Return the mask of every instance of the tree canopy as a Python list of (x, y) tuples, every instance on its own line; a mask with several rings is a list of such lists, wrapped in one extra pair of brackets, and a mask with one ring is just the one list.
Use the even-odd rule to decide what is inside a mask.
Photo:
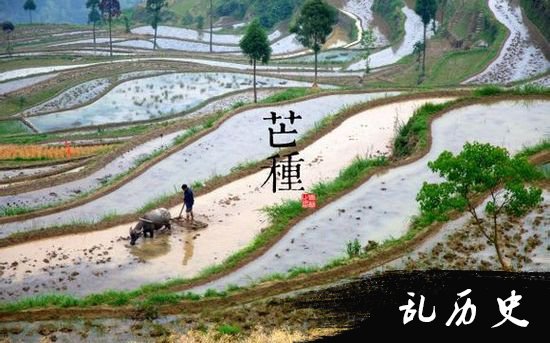
[(322, 0), (307, 0), (304, 4), (295, 23), (291, 28), (291, 32), (296, 34), (298, 39), (304, 46), (312, 49), (316, 52), (320, 51), (321, 47), (326, 41), (326, 39), (332, 31), (332, 27), (337, 21), (337, 12), (335, 8)]
[(112, 17), (116, 17), (120, 16), (121, 12), (120, 4), (118, 0), (101, 0), (99, 6), (99, 8), (104, 16)]
[[(528, 187), (524, 185), (539, 178), (540, 174), (525, 158), (517, 157), (511, 157), (506, 149), (488, 144), (474, 143), (465, 143), (462, 152), (456, 155), (448, 151), (443, 152), (436, 160), (428, 163), (430, 169), (445, 180), (440, 183), (424, 183), (417, 197), (422, 213), (436, 220), (443, 220), (451, 210), (462, 211), (466, 210), (471, 213), (476, 225), (490, 243), (494, 245), (497, 253), (498, 259), (505, 271), (510, 269), (505, 261), (499, 243), (499, 236), (503, 234), (497, 218), (502, 214), (513, 216), (522, 216), (541, 202), (542, 189), (532, 186)], [(485, 215), (492, 219), (488, 221), (482, 221), (476, 211), (475, 198), (487, 193), (491, 196), (485, 206)]]
[(23, 7), (25, 11), (26, 10), (27, 10), (31, 11), (36, 10), (36, 2), (35, 4), (34, 0), (26, 0)]
[(240, 41), (240, 47), (244, 54), (249, 57), (250, 61), (261, 61), (262, 63), (266, 63), (270, 60), (272, 49), (271, 49), (267, 34), (260, 24), (259, 20), (256, 19), (249, 25), (247, 29), (245, 34)]
[(2, 29), (4, 33), (9, 34), (15, 30), (15, 27), (13, 23), (9, 21), (6, 21), (2, 23)]
[(257, 61), (261, 61), (263, 64), (268, 63), (271, 56), (272, 49), (271, 49), (267, 34), (261, 25), (259, 20), (255, 19), (248, 26), (245, 34), (241, 39), (239, 44), (242, 51), (250, 60), (253, 65), (253, 74), (254, 102), (257, 103), (256, 76), (256, 67)]
[(437, 9), (437, 5), (436, 0), (417, 0), (416, 3), (415, 11), (421, 18), (424, 25), (428, 25), (432, 19), (435, 19), (435, 17)]
[(101, 19), (101, 15), (98, 9), (99, 7), (99, 0), (87, 0), (86, 3), (86, 7), (90, 9), (90, 11), (88, 15), (88, 22), (91, 23), (96, 23), (100, 21)]

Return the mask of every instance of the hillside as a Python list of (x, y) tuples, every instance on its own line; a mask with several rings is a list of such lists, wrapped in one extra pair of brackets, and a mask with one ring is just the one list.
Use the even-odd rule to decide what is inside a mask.
[[(32, 13), (33, 21), (37, 23), (59, 23), (82, 24), (87, 23), (87, 10), (85, 6), (86, 0), (35, 0), (38, 9)], [(29, 19), (28, 13), (24, 11), (23, 6), (24, 0), (0, 0), (0, 21), (8, 19), (16, 23), (28, 23)], [(126, 8), (134, 6), (143, 0), (120, 0), (122, 8)]]

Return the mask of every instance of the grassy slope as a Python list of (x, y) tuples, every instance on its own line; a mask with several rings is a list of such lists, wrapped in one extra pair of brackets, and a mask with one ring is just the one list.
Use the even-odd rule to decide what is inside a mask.
[[(426, 79), (422, 85), (427, 87), (438, 86), (449, 86), (456, 85), (468, 78), (480, 72), (498, 55), (500, 48), (504, 43), (506, 36), (506, 28), (495, 20), (485, 1), (481, 0), (471, 0), (466, 6), (459, 8), (460, 0), (447, 0), (447, 5), (451, 8), (446, 8), (443, 23), (444, 28), (439, 30), (438, 34), (430, 40), (428, 45), (429, 49), (426, 62)], [(410, 55), (397, 62), (403, 67), (390, 79), (396, 84), (406, 86), (413, 86), (417, 83), (419, 71), (414, 56)], [(468, 40), (467, 44), (473, 43), (480, 39), (490, 42), (489, 48), (449, 49), (447, 40), (444, 36), (443, 30), (449, 30), (458, 38)], [(470, 35), (465, 31), (468, 23), (476, 17), (478, 13), (482, 13), (489, 26), (494, 28), (495, 32), (494, 38), (486, 31)]]
[(389, 38), (391, 42), (396, 42), (400, 40), (404, 35), (404, 29), (405, 17), (401, 10), (401, 8), (406, 4), (401, 0), (375, 0), (372, 8), (374, 13), (377, 14), (387, 23), (390, 30), (390, 36)]
[(520, 0), (520, 4), (524, 12), (531, 21), (537, 26), (539, 30), (544, 36), (547, 41), (550, 41), (550, 0)]
[(10, 120), (8, 121), (0, 121), (0, 136), (3, 135), (23, 134), (31, 132), (30, 131), (30, 129), (25, 125), (19, 121), (17, 120)]

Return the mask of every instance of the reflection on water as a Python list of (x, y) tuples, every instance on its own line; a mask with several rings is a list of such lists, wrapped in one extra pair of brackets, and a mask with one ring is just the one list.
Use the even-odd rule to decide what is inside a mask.
[(182, 265), (186, 266), (193, 256), (195, 237), (199, 230), (193, 229), (182, 228), (182, 232), (172, 233), (168, 231), (155, 233), (154, 239), (141, 237), (138, 241), (136, 245), (132, 246), (128, 245), (130, 254), (138, 258), (143, 261), (150, 261), (152, 260), (168, 254), (172, 248), (170, 235), (175, 234), (182, 237), (183, 241), (183, 254)]
[(160, 233), (156, 234), (154, 238), (148, 238), (141, 237), (137, 244), (131, 247), (129, 250), (131, 254), (141, 259), (146, 261), (165, 255), (170, 251), (171, 247), (169, 239), (170, 235), (167, 231), (166, 233)]

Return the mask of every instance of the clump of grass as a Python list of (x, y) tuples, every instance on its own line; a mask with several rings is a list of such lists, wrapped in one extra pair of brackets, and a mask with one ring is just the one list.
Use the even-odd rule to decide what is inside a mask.
[(394, 140), (394, 155), (398, 157), (408, 156), (416, 149), (420, 149), (426, 146), (428, 137), (429, 123), (429, 118), (440, 111), (448, 107), (453, 102), (445, 102), (447, 103), (438, 104), (426, 103), (415, 111), (413, 115), (406, 124), (399, 127), (397, 134)]
[(204, 294), (203, 296), (206, 298), (217, 297), (224, 297), (228, 294), (226, 292), (222, 291), (218, 291), (214, 289), (208, 289)]
[(191, 127), (182, 134), (176, 137), (173, 141), (173, 145), (178, 145), (184, 142), (191, 137), (200, 131), (202, 130), (198, 127)]
[(290, 88), (280, 92), (272, 95), (260, 101), (260, 103), (267, 104), (275, 103), (280, 102), (292, 100), (301, 97), (303, 97), (309, 94), (308, 88)]
[(501, 94), (505, 91), (504, 89), (498, 86), (494, 85), (486, 85), (488, 86), (483, 86), (478, 88), (473, 91), (474, 96), (480, 96), (478, 97), (485, 96), (489, 96)]
[(223, 335), (235, 335), (240, 333), (242, 331), (241, 330), (238, 326), (234, 326), (229, 324), (224, 324), (218, 327), (218, 332)]
[(355, 184), (369, 171), (376, 167), (382, 166), (387, 164), (387, 160), (384, 156), (371, 159), (356, 158), (351, 165), (342, 170), (337, 178), (329, 182), (319, 182), (312, 187), (312, 192), (316, 194), (317, 198), (320, 203), (324, 202), (327, 198), (351, 187)]
[(245, 101), (240, 100), (235, 102), (231, 105), (231, 109), (233, 110), (241, 107), (247, 104)]
[(24, 206), (0, 206), (0, 217), (4, 217), (21, 215), (29, 213), (35, 210), (36, 209)]
[(351, 259), (359, 256), (361, 252), (361, 246), (358, 240), (359, 239), (355, 239), (352, 241), (347, 242), (346, 247), (346, 251), (349, 258)]
[(259, 162), (255, 161), (245, 161), (232, 168), (230, 170), (232, 173), (247, 169), (257, 164)]
[(526, 157), (534, 155), (542, 151), (546, 150), (550, 150), (550, 139), (543, 139), (542, 141), (537, 144), (533, 146), (523, 148), (523, 149), (516, 154), (517, 157)]
[(101, 220), (102, 221), (109, 221), (115, 219), (118, 215), (117, 211), (116, 210), (112, 210), (105, 214), (103, 216)]
[(531, 84), (526, 84), (524, 85), (515, 87), (513, 90), (516, 93), (522, 95), (531, 95), (542, 94), (546, 94), (550, 93), (550, 88), (541, 85)]

